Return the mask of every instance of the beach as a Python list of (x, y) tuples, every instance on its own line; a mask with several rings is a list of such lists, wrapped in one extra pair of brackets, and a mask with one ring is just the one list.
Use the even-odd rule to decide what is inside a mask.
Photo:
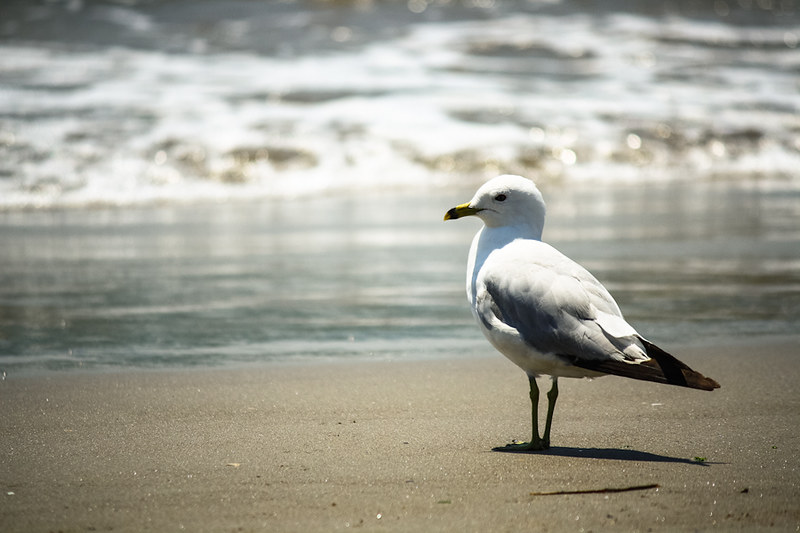
[(469, 314), (463, 291), (464, 262), (475, 224), (440, 221), (445, 209), (468, 198), (467, 191), (429, 197), (371, 195), (355, 201), (345, 196), (283, 202), (3, 213), (2, 245), (0, 392), (0, 530), (10, 532), (87, 531), (326, 531), (350, 529), (408, 531), (796, 531), (800, 524), (800, 475), (796, 458), (800, 424), (797, 265), (796, 199), (767, 187), (680, 183), (661, 187), (548, 187), (551, 218), (545, 238), (593, 271), (612, 291), (631, 323), (647, 337), (723, 386), (708, 393), (611, 377), (594, 380), (561, 380), (550, 451), (533, 454), (496, 453), (492, 448), (530, 437), (530, 411), (526, 375), (487, 345)]
[[(0, 445), (0, 532), (149, 531), (623, 531), (799, 531), (800, 347), (800, 118), (798, 14), (792, 2), (652, 2), (646, 3), (510, 2), (262, 2), (130, 0), (115, 2), (5, 0), (0, 10)], [(708, 393), (617, 378), (561, 381), (550, 451), (525, 455), (492, 450), (531, 435), (528, 385), (525, 374), (489, 347), (471, 316), (464, 292), (466, 256), (480, 221), (442, 221), (448, 209), (468, 201), (484, 181), (507, 172), (535, 180), (548, 206), (543, 240), (588, 269), (607, 288), (637, 331), (723, 386)]]
[[(795, 531), (800, 525), (800, 471), (796, 460), (800, 423), (800, 403), (794, 385), (800, 376), (797, 341), (683, 349), (676, 355), (723, 385), (710, 393), (610, 377), (594, 380), (562, 380), (551, 449), (544, 453), (516, 454), (492, 451), (493, 447), (530, 436), (529, 405), (525, 375), (498, 354), (431, 360), (289, 362), (222, 369), (57, 373), (6, 378), (0, 385), (4, 413), (2, 427), (0, 530), (7, 531), (326, 531), (359, 528), (368, 531), (595, 531), (756, 530)], [(650, 485), (655, 487), (619, 492), (550, 495), (533, 493), (633, 488)]]

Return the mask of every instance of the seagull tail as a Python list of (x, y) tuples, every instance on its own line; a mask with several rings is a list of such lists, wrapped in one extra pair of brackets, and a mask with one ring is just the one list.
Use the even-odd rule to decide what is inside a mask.
[(642, 362), (602, 361), (582, 361), (576, 365), (592, 370), (630, 378), (710, 391), (720, 387), (718, 382), (697, 372), (670, 354), (643, 338), (639, 338), (645, 348), (650, 359)]

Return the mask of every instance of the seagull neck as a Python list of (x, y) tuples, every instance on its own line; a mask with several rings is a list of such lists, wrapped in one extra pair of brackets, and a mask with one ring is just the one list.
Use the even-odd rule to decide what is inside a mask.
[(518, 224), (520, 225), (493, 227), (485, 226), (482, 230), (482, 240), (488, 244), (493, 248), (498, 248), (504, 246), (517, 239), (541, 240), (542, 236), (542, 228), (527, 224)]

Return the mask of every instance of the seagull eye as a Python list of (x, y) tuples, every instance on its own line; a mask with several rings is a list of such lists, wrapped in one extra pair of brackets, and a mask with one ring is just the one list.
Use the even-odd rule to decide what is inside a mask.
[(505, 201), (507, 197), (506, 196), (505, 194), (498, 194), (495, 198), (496, 201), (501, 202)]

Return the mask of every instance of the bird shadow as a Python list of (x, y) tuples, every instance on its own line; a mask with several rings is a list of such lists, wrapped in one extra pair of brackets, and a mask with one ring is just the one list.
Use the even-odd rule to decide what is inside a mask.
[(496, 447), (491, 450), (496, 452), (577, 458), (642, 462), (680, 463), (706, 467), (717, 463), (698, 459), (700, 458), (691, 459), (661, 455), (632, 449), (610, 448), (586, 448), (564, 447), (555, 447), (539, 451), (525, 451), (509, 449), (504, 447)]

